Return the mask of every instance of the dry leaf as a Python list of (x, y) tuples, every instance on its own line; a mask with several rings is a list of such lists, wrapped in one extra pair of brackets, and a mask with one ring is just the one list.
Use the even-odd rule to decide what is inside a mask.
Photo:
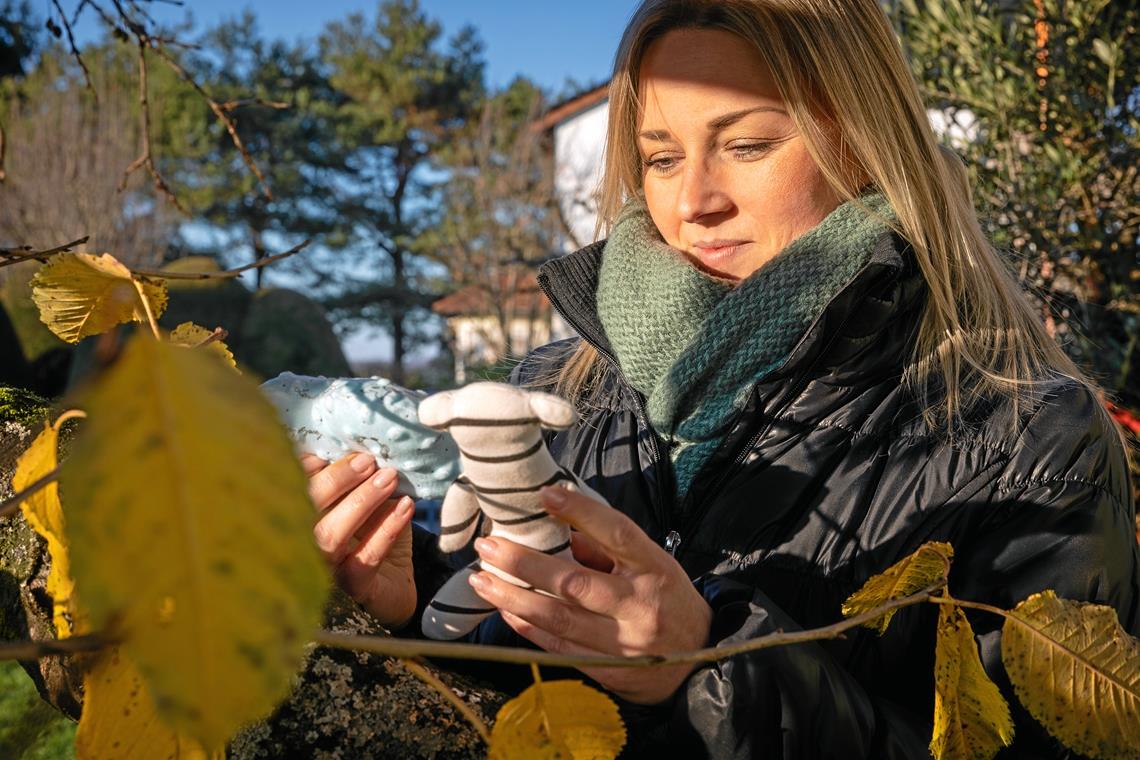
[(156, 713), (149, 690), (135, 667), (115, 646), (98, 654), (84, 677), (84, 706), (76, 737), (76, 760), (206, 760), (207, 754), (193, 740), (180, 736), (163, 722)]
[[(145, 322), (147, 318), (131, 271), (109, 254), (60, 253), (53, 256), (32, 278), (33, 298), (39, 309), (41, 321), (65, 342), (74, 343), (87, 336), (100, 334), (123, 322), (134, 321)], [(164, 282), (138, 278), (156, 320), (163, 312), (167, 303), (167, 290)]]
[(201, 345), (214, 334), (214, 332), (191, 322), (186, 322), (179, 325), (170, 333), (169, 340), (172, 344), (185, 347), (192, 348), (201, 346), (206, 350), (214, 352), (233, 369), (237, 369), (236, 362), (231, 351), (223, 340), (213, 340), (204, 346)]
[(963, 611), (957, 605), (941, 605), (938, 623), (935, 666), (935, 694), (934, 727), (930, 750), (936, 760), (988, 760), (996, 755), (1001, 748), (1010, 744), (1013, 737), (1013, 726), (1008, 704), (982, 666), (972, 628)]
[(61, 474), (60, 491), (68, 509), (73, 566), (79, 593), (97, 628), (111, 624), (126, 635), (123, 648), (147, 681), (161, 716), (180, 733), (193, 737), (208, 749), (219, 748), (240, 725), (264, 715), (285, 696), (309, 635), (318, 625), (328, 586), (327, 571), (311, 537), (312, 511), (305, 478), (275, 412), (256, 385), (202, 352), (183, 350), (140, 333), (130, 340), (119, 359), (87, 391), (83, 402), (89, 417)]
[[(21, 509), (30, 526), (46, 540), (51, 566), (46, 582), (46, 591), (53, 600), (53, 620), (58, 638), (63, 639), (73, 634), (86, 632), (86, 626), (77, 608), (62, 510), (57, 483), (52, 482), (23, 501)], [(70, 412), (61, 416), (54, 425), (45, 424), (43, 430), (19, 459), (12, 480), (13, 491), (18, 493), (55, 469), (57, 465), (58, 431), (61, 423), (74, 414)]]
[(576, 760), (609, 760), (618, 756), (626, 740), (626, 732), (615, 704), (602, 693), (575, 680), (537, 682), (501, 707), (492, 730), (488, 757), (492, 760), (506, 760), (540, 758), (572, 758)]
[(1002, 660), (1019, 699), (1034, 718), (1062, 743), (1082, 754), (1101, 759), (1140, 757), (1140, 641), (1124, 632), (1113, 608), (1059, 598), (1049, 589), (1025, 599), (1011, 613), (1015, 620), (1007, 619), (1002, 630)]
[[(842, 606), (842, 614), (846, 617), (852, 617), (874, 609), (887, 602), (908, 596), (947, 578), (954, 550), (950, 544), (938, 542), (928, 542), (919, 547), (915, 552), (899, 561), (882, 573), (869, 578), (861, 589), (847, 599)], [(863, 625), (876, 630), (881, 635), (885, 632), (896, 610), (892, 610)]]

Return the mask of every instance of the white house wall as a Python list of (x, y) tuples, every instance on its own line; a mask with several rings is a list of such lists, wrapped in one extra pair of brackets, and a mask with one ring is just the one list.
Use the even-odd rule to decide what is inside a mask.
[(604, 101), (558, 124), (554, 129), (555, 173), (555, 188), (570, 229), (576, 240), (566, 242), (566, 252), (594, 241), (597, 216), (596, 194), (601, 176), (604, 156), (604, 146), (608, 116), (608, 101)]

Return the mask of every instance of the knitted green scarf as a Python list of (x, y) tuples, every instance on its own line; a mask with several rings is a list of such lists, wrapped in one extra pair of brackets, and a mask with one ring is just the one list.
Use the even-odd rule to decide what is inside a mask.
[[(623, 209), (604, 248), (597, 290), (598, 315), (627, 381), (647, 398), (650, 424), (668, 441), (675, 468), (678, 498), (683, 498), (697, 473), (712, 454), (746, 402), (754, 384), (782, 364), (798, 341), (831, 300), (869, 260), (874, 242), (887, 227), (854, 203), (845, 203), (740, 283), (705, 274), (662, 240), (642, 200), (632, 199)], [(893, 217), (883, 195), (865, 195), (859, 200), (883, 216)]]

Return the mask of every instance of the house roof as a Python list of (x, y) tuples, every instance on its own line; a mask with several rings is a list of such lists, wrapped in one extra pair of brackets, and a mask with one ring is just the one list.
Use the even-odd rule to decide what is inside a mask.
[(514, 291), (508, 292), (511, 286), (505, 273), (498, 278), (498, 287), (494, 288), (475, 285), (468, 285), (438, 299), (432, 303), (432, 311), (444, 317), (462, 316), (467, 317), (488, 316), (494, 314), (496, 300), (503, 299), (506, 311), (522, 315), (532, 314), (539, 315), (549, 313), (551, 307), (549, 301), (539, 288), (534, 271), (528, 271), (521, 278)]
[(531, 124), (530, 128), (536, 132), (544, 132), (552, 129), (562, 122), (592, 107), (605, 100), (608, 96), (609, 83), (608, 81), (594, 87), (555, 104)]

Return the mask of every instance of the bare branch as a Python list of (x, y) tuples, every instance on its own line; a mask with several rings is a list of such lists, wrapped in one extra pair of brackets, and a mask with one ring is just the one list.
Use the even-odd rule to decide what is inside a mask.
[(18, 510), (21, 503), (25, 500), (57, 480), (61, 467), (58, 466), (25, 488), (21, 492), (11, 496), (0, 503), (0, 519), (7, 517)]
[(0, 644), (0, 661), (15, 660), (32, 660), (55, 655), (66, 655), (97, 651), (113, 644), (113, 640), (102, 634), (88, 634), (56, 640), (29, 641)]
[(147, 37), (143, 34), (138, 37), (139, 89), (140, 114), (142, 138), (142, 152), (138, 158), (128, 166), (118, 187), (119, 192), (125, 190), (127, 181), (132, 173), (142, 167), (146, 167), (154, 182), (155, 189), (161, 193), (182, 213), (188, 213), (187, 209), (179, 201), (158, 171), (153, 160), (150, 139), (150, 116), (148, 96), (148, 82), (146, 57)]
[(228, 113), (240, 108), (252, 106), (260, 106), (280, 110), (286, 110), (291, 107), (289, 103), (280, 101), (269, 101), (259, 98), (250, 98), (248, 99), (233, 100), (220, 103), (219, 108)]
[(664, 655), (624, 656), (565, 655), (522, 648), (369, 636), (357, 636), (321, 630), (313, 639), (319, 644), (342, 649), (368, 652), (403, 659), (428, 657), (522, 664), (534, 663), (540, 666), (585, 668), (590, 667), (642, 667), (710, 662), (777, 646), (839, 638), (843, 633), (880, 617), (889, 611), (933, 600), (934, 594), (945, 586), (944, 580), (919, 592), (885, 603), (864, 613), (824, 627), (789, 633), (778, 632), (730, 645)]
[(0, 248), (0, 267), (22, 262), (26, 260), (45, 260), (53, 254), (64, 252), (70, 252), (72, 248), (85, 243), (90, 239), (88, 235), (56, 247), (40, 251), (35, 251), (29, 246), (6, 249)]
[(287, 251), (264, 258), (256, 262), (237, 268), (220, 272), (199, 272), (195, 273), (177, 272), (168, 272), (156, 270), (132, 270), (132, 274), (162, 279), (200, 280), (233, 278), (245, 271), (266, 266), (298, 253), (309, 245), (311, 241), (307, 239)]
[(94, 88), (89, 71), (75, 43), (72, 27), (58, 0), (52, 0), (52, 3), (59, 15), (67, 35), (71, 53), (81, 68), (83, 73), (87, 88), (92, 94), (98, 103), (98, 96)]
[(244, 145), (237, 132), (236, 125), (230, 117), (225, 109), (206, 92), (165, 49), (161, 44), (151, 41), (150, 48), (166, 61), (169, 66), (205, 100), (217, 118), (225, 127), (234, 145), (239, 151), (246, 165), (257, 179), (264, 195), (271, 201), (273, 197), (262, 173)]

